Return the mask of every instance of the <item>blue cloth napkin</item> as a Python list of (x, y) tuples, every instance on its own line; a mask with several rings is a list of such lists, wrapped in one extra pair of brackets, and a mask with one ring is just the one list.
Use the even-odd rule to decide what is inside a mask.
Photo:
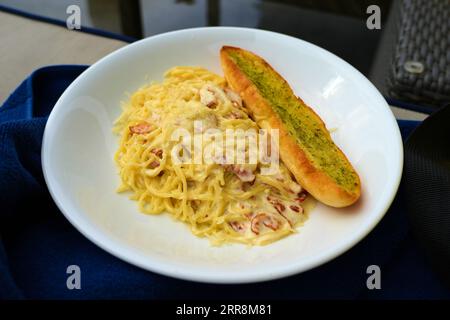
[[(221, 285), (203, 284), (173, 279), (142, 270), (118, 259), (97, 247), (74, 229), (58, 210), (50, 197), (43, 178), (40, 155), (41, 141), (47, 117), (57, 99), (68, 85), (84, 70), (87, 66), (50, 66), (35, 71), (17, 88), (0, 109), (0, 298), (5, 299), (31, 298), (36, 299), (166, 299), (170, 298), (187, 299), (237, 299), (241, 298), (262, 299), (300, 299), (333, 298), (344, 299), (363, 298), (368, 299), (393, 298), (450, 298), (450, 290), (441, 283), (418, 248), (410, 233), (401, 192), (397, 196), (389, 211), (376, 228), (362, 241), (352, 249), (338, 258), (320, 267), (296, 276), (269, 282), (241, 285)], [(81, 270), (81, 290), (69, 290), (65, 284), (68, 276), (66, 272), (68, 265), (78, 265)], [(368, 276), (366, 272), (368, 265), (378, 265), (381, 269), (381, 290), (369, 290), (366, 285)], [(408, 121), (399, 121), (403, 137), (407, 137), (419, 123)]]

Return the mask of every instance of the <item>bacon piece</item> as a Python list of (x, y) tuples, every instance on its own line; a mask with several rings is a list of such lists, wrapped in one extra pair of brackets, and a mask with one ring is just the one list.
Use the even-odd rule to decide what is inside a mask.
[(279, 227), (279, 222), (273, 218), (272, 219), (270, 216), (268, 220), (264, 220), (263, 224), (267, 227), (273, 230), (274, 231), (278, 229)]
[(138, 124), (133, 126), (130, 126), (129, 128), (130, 132), (134, 134), (144, 134), (149, 132), (153, 130), (153, 128), (149, 123), (145, 122), (142, 122)]
[(162, 158), (163, 152), (163, 150), (159, 148), (153, 148), (150, 152), (156, 155), (157, 157)]
[(281, 216), (285, 218), (288, 223), (292, 226), (292, 223), (284, 213), (284, 212), (286, 208), (284, 204), (282, 203), (277, 199), (268, 196), (267, 199), (274, 207)]
[(200, 102), (210, 108), (214, 108), (218, 104), (219, 100), (225, 103), (228, 99), (236, 107), (242, 109), (242, 105), (243, 106), (241, 97), (235, 92), (228, 88), (223, 88), (210, 84), (205, 84), (199, 91), (200, 98)]
[(157, 161), (153, 161), (148, 165), (150, 169), (152, 169), (156, 168), (160, 166), (160, 163)]
[(236, 221), (232, 221), (234, 222), (229, 222), (229, 224), (232, 228), (234, 231), (238, 232), (242, 233), (241, 232), (245, 231), (245, 225), (243, 223)]
[(200, 102), (205, 105), (209, 108), (213, 108), (217, 105), (218, 101), (214, 91), (210, 85), (206, 85), (201, 88), (199, 92), (200, 98)]
[(234, 111), (232, 111), (232, 112), (225, 116), (228, 119), (243, 119), (243, 116), (240, 114)]
[(305, 192), (300, 192), (295, 200), (301, 203), (304, 202), (307, 196), (307, 193)]
[(299, 213), (301, 212), (299, 211), (303, 212), (303, 209), (300, 207), (295, 205), (291, 205), (290, 208), (291, 210), (296, 212)]
[(269, 196), (268, 195), (267, 199), (274, 207), (280, 214), (285, 211), (286, 206), (277, 199), (273, 198)]
[(241, 167), (237, 165), (226, 165), (224, 166), (227, 171), (230, 171), (236, 174), (236, 175), (241, 181), (246, 182), (250, 182), (254, 181), (256, 177), (252, 171), (248, 169)]
[(272, 217), (264, 213), (260, 213), (253, 217), (251, 221), (251, 230), (257, 235), (259, 235), (260, 229), (260, 225), (261, 223), (265, 226), (275, 231), (276, 230), (278, 229), (280, 225), (279, 221)]

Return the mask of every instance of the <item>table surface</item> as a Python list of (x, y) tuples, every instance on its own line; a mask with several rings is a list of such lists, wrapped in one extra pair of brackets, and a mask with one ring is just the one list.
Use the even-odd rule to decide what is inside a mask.
[(55, 64), (91, 64), (128, 43), (77, 31), (71, 31), (63, 27), (6, 13), (0, 11), (0, 37), (1, 41), (0, 52), (0, 105), (19, 84), (25, 78), (34, 70), (43, 66)]
[[(0, 49), (0, 71), (2, 75), (0, 79), (0, 105), (19, 84), (25, 78), (34, 70), (40, 67), (55, 64), (92, 64), (109, 53), (128, 44), (121, 41), (76, 31), (69, 30), (63, 27), (18, 16), (6, 13), (0, 11), (0, 38), (2, 42)], [(395, 107), (391, 107), (394, 114), (398, 119), (423, 120), (427, 115)]]

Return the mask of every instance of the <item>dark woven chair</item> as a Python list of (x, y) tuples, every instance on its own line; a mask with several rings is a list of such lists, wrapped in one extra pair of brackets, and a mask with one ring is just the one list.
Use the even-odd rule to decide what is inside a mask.
[(450, 102), (450, 0), (403, 0), (397, 11), (397, 35), (392, 66), (387, 81), (388, 93), (391, 97), (415, 103), (440, 107)]

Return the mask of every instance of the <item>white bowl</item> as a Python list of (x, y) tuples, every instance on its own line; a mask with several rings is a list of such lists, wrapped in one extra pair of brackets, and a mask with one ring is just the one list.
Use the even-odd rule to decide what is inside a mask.
[[(278, 278), (302, 272), (327, 262), (351, 248), (371, 231), (387, 211), (396, 193), (401, 176), (403, 160), (402, 141), (396, 121), (383, 97), (367, 79), (350, 65), (327, 51), (302, 40), (271, 32), (252, 29), (219, 27), (182, 30), (159, 35), (133, 43), (105, 57), (90, 67), (71, 84), (57, 102), (48, 120), (44, 135), (42, 154), (43, 171), (51, 195), (66, 218), (84, 235), (106, 251), (128, 262), (148, 270), (178, 278), (204, 282), (227, 283), (253, 282)], [(112, 157), (118, 145), (118, 138), (111, 133), (112, 124), (121, 111), (120, 102), (127, 99), (126, 92), (132, 92), (150, 80), (161, 80), (165, 70), (176, 65), (199, 65), (221, 74), (218, 51), (222, 45), (238, 46), (252, 51), (265, 58), (290, 84), (296, 93), (322, 117), (328, 128), (338, 128), (332, 135), (334, 140), (345, 153), (358, 171), (362, 182), (362, 197), (356, 205), (343, 209), (334, 209), (320, 204), (312, 211), (309, 219), (298, 233), (262, 248), (239, 245), (211, 246), (207, 240), (194, 237), (185, 225), (175, 221), (168, 215), (151, 216), (140, 213), (135, 202), (115, 192), (120, 180)]]

